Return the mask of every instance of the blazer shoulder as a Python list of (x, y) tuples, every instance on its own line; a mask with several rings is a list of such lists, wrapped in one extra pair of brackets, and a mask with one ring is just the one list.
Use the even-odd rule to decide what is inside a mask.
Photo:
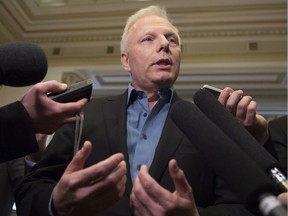
[(104, 104), (113, 102), (117, 104), (125, 103), (127, 100), (127, 90), (121, 94), (116, 95), (112, 95), (100, 97), (97, 97), (91, 98), (90, 102), (88, 103), (87, 104), (84, 108), (85, 111), (93, 110), (98, 109), (104, 105)]
[(173, 97), (171, 103), (172, 104), (177, 103), (175, 102), (186, 100), (182, 98), (177, 94), (177, 93), (174, 89)]
[(105, 103), (111, 101), (123, 100), (127, 98), (127, 89), (126, 91), (120, 94), (114, 95), (110, 95), (101, 97), (100, 95), (100, 97), (96, 97), (92, 98), (91, 99), (89, 103), (87, 105), (91, 104), (92, 105), (101, 103)]

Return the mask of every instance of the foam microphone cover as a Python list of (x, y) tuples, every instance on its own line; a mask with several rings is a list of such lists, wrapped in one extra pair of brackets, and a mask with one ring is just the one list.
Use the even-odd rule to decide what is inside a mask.
[(242, 124), (240, 124), (230, 112), (219, 102), (215, 96), (214, 96), (208, 91), (204, 89), (199, 89), (194, 95), (194, 102), (203, 113), (223, 131), (227, 135), (237, 144), (239, 145), (241, 149), (249, 155), (261, 168), (265, 170), (266, 173), (269, 173), (270, 169), (276, 167), (280, 169), (280, 165), (278, 161), (265, 149), (261, 145), (245, 128)]
[(229, 137), (203, 114), (196, 105), (186, 101), (181, 101), (174, 104), (171, 108), (171, 115), (172, 119), (179, 128), (204, 156), (216, 173), (247, 206), (253, 209), (258, 209), (258, 204), (259, 198), (264, 192), (275, 194), (275, 188), (273, 183), (252, 159), (235, 144), (233, 140)]
[(48, 66), (47, 59), (44, 51), (40, 47), (35, 44), (26, 42), (9, 42), (0, 46), (0, 85), (4, 85), (8, 86), (19, 87), (32, 85), (42, 81), (46, 75)]

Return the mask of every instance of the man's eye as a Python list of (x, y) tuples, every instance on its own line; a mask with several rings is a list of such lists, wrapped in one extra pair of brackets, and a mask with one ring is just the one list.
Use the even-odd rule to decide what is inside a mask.
[(143, 41), (152, 41), (152, 38), (150, 37), (146, 37), (148, 38), (144, 38)]
[(176, 38), (172, 37), (167, 39), (169, 40), (169, 42), (176, 44), (178, 44), (178, 40)]

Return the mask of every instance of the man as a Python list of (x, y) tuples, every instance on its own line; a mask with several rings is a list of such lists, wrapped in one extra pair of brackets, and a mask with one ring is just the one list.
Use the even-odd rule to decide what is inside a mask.
[(48, 82), (39, 83), (33, 86), (25, 95), (22, 100), (7, 105), (0, 108), (0, 162), (11, 160), (38, 151), (38, 146), (35, 133), (41, 133), (50, 134), (52, 133), (63, 124), (75, 122), (75, 114), (81, 111), (84, 106), (87, 102), (87, 99), (83, 99), (73, 103), (62, 104), (53, 101), (47, 97), (46, 93), (51, 92), (59, 92), (63, 91), (67, 88), (67, 84), (62, 84), (56, 81), (46, 81)]
[[(149, 215), (157, 216), (168, 215), (197, 216), (252, 215), (239, 202), (237, 198), (230, 192), (216, 175), (204, 158), (172, 121), (169, 111), (171, 106), (176, 102), (181, 100), (173, 89), (173, 85), (177, 78), (180, 69), (181, 51), (180, 39), (177, 28), (171, 24), (166, 15), (166, 11), (156, 6), (150, 6), (137, 12), (128, 19), (122, 36), (121, 47), (121, 61), (124, 69), (131, 74), (132, 80), (124, 94), (93, 100), (84, 109), (85, 120), (83, 128), (82, 142), (89, 140), (73, 158), (73, 126), (67, 125), (62, 128), (55, 134), (42, 159), (32, 170), (17, 192), (18, 216), (31, 215), (53, 215), (57, 216), (66, 215), (101, 215), (110, 216)], [(260, 116), (256, 115), (256, 105), (250, 96), (244, 96), (242, 91), (234, 91), (230, 88), (225, 88), (219, 98), (220, 102), (235, 114), (236, 118), (244, 124), (252, 132), (258, 135), (265, 132), (267, 128), (267, 122)]]

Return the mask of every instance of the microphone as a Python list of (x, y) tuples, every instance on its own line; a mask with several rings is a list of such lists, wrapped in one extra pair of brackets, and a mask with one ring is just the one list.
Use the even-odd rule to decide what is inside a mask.
[(194, 95), (194, 102), (203, 113), (213, 122), (227, 135), (239, 145), (241, 149), (249, 155), (267, 174), (273, 178), (280, 188), (279, 188), (282, 192), (286, 192), (288, 187), (288, 183), (285, 175), (281, 173), (280, 168), (281, 167), (278, 161), (267, 151), (261, 145), (240, 123), (236, 121), (235, 117), (227, 110), (225, 108), (210, 92), (204, 89), (199, 89)]
[(20, 87), (32, 85), (37, 83), (43, 80), (46, 75), (48, 66), (46, 56), (43, 50), (38, 46), (34, 44), (25, 42), (11, 42), (4, 44), (0, 45), (0, 85), (3, 85), (15, 87)]
[(180, 101), (171, 106), (171, 117), (174, 122), (186, 136), (197, 148), (203, 155), (220, 178), (222, 178), (235, 194), (251, 209), (258, 209), (266, 216), (286, 216), (286, 210), (275, 197), (275, 186), (272, 181), (258, 166), (247, 154), (240, 149), (238, 145), (221, 130), (202, 113), (197, 106), (187, 101)]

